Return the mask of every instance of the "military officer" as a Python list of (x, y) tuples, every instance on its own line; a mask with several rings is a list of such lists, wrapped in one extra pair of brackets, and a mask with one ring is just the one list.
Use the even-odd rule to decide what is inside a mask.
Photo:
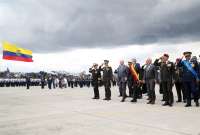
[(99, 87), (98, 89), (99, 85), (100, 84), (98, 84), (101, 78), (101, 76), (100, 72), (98, 68), (98, 64), (96, 63), (92, 64), (94, 65), (89, 69), (89, 71), (92, 75), (92, 82), (94, 91), (94, 95), (93, 99), (99, 99), (100, 98), (99, 93)]
[(185, 60), (181, 59), (180, 60), (178, 64), (181, 67), (183, 67), (183, 85), (186, 93), (187, 105), (186, 103), (185, 107), (190, 107), (191, 105), (191, 99), (192, 99), (191, 95), (193, 95), (194, 100), (197, 107), (199, 106), (199, 93), (197, 88), (197, 84), (199, 81), (199, 70), (198, 63), (194, 61), (191, 60), (191, 58), (192, 52), (184, 52), (183, 54), (185, 58)]
[(164, 106), (168, 106), (166, 105), (173, 106), (174, 98), (173, 94), (172, 89), (174, 82), (174, 76), (175, 70), (174, 63), (169, 61), (168, 58), (169, 60), (169, 56), (168, 54), (164, 54), (163, 56), (158, 59), (154, 60), (156, 61), (154, 62), (155, 66), (160, 66), (160, 77), (163, 90), (164, 98), (165, 96), (165, 101), (163, 105)]
[(104, 62), (99, 68), (99, 70), (103, 72), (103, 82), (105, 89), (105, 96), (104, 100), (108, 100), (107, 101), (111, 100), (111, 88), (110, 90), (111, 86), (111, 83), (113, 76), (112, 68), (108, 65), (109, 61), (108, 60), (104, 60)]

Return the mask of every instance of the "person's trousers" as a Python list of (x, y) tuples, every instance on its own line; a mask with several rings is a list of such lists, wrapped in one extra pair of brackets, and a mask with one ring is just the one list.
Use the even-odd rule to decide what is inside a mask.
[(105, 82), (104, 80), (105, 93), (105, 97), (106, 99), (110, 99), (111, 97), (111, 91), (110, 87), (111, 89), (111, 84), (110, 80), (106, 80)]
[(41, 88), (44, 89), (45, 83), (43, 81), (41, 84)]
[(186, 99), (185, 90), (183, 86), (183, 83), (181, 82), (175, 82), (175, 85), (177, 93), (178, 101), (182, 101), (182, 99), (185, 100)]
[(98, 81), (96, 82), (97, 81), (93, 82), (94, 95), (94, 98), (99, 98), (99, 92), (98, 85)]
[(138, 84), (134, 83), (132, 87), (133, 91), (133, 96), (132, 94), (133, 100), (137, 100), (139, 96), (139, 94), (140, 88)]
[(190, 104), (191, 104), (191, 98), (192, 100), (191, 95), (193, 95), (194, 99), (195, 102), (198, 102), (199, 96), (199, 92), (197, 88), (196, 82), (194, 81), (187, 81), (183, 82), (183, 84), (186, 94), (187, 103)]
[(129, 97), (133, 97), (133, 83), (128, 82), (129, 95)]
[(119, 95), (122, 96), (122, 89), (121, 82), (118, 82), (119, 91)]
[(123, 81), (119, 82), (118, 86), (119, 84), (119, 91), (122, 93), (120, 94), (123, 98), (124, 99), (125, 99), (127, 95), (126, 94), (126, 82), (121, 82)]
[(27, 84), (27, 89), (31, 88), (30, 87), (30, 84), (28, 82)]
[(155, 80), (153, 79), (149, 79), (151, 80), (147, 80), (145, 81), (148, 93), (150, 101), (153, 101), (151, 102), (155, 101), (156, 97), (155, 92)]
[(48, 88), (51, 89), (51, 83), (48, 83)]
[(164, 96), (166, 102), (170, 104), (173, 104), (174, 100), (174, 98), (172, 90), (172, 82), (170, 81), (165, 81), (160, 83), (162, 83), (163, 92)]

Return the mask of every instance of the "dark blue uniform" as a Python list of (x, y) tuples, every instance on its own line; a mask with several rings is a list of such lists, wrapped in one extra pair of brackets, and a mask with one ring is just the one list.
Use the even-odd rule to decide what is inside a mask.
[(191, 106), (191, 99), (192, 99), (191, 95), (193, 95), (194, 100), (197, 106), (199, 106), (198, 100), (199, 98), (199, 94), (198, 90), (197, 83), (196, 83), (198, 78), (194, 76), (192, 72), (185, 66), (184, 61), (192, 65), (192, 67), (197, 74), (199, 75), (199, 67), (197, 62), (193, 62), (184, 60), (183, 62), (182, 60), (177, 64), (181, 67), (183, 67), (183, 73), (182, 77), (183, 85), (184, 89), (185, 89), (187, 101), (187, 105), (185, 106)]

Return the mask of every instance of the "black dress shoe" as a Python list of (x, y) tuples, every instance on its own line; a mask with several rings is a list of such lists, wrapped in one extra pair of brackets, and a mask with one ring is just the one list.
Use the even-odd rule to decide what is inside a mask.
[(154, 103), (155, 105), (155, 101), (151, 101), (152, 106)]
[(134, 99), (132, 100), (130, 101), (132, 102), (136, 102), (138, 101)]
[(191, 107), (193, 105), (189, 104), (186, 104), (185, 107)]
[(123, 100), (122, 98), (121, 102), (125, 102), (124, 98)]
[(147, 104), (151, 104), (151, 101), (150, 101), (148, 102), (147, 103)]
[(177, 102), (178, 103), (183, 101), (181, 100), (179, 100), (175, 102)]
[(102, 99), (105, 100), (107, 100), (107, 98)]
[(172, 105), (174, 104), (169, 104), (170, 107), (174, 106)]
[(166, 102), (163, 104), (162, 105), (162, 106), (166, 106), (170, 104)]
[(196, 107), (199, 107), (199, 102), (194, 102), (196, 103)]
[(92, 99), (96, 99), (94, 96)]
[(100, 97), (96, 97), (95, 99), (100, 99)]

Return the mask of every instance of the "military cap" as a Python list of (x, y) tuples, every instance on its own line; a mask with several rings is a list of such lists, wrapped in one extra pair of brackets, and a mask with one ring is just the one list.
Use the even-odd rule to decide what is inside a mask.
[(93, 66), (98, 66), (98, 64), (97, 63), (93, 63)]
[(104, 60), (105, 63), (109, 63), (109, 60)]
[(169, 55), (165, 53), (166, 54), (162, 55), (166, 57), (169, 58)]
[(189, 56), (187, 55), (191, 56), (192, 52), (186, 51), (188, 52), (184, 52), (183, 55), (185, 56)]

